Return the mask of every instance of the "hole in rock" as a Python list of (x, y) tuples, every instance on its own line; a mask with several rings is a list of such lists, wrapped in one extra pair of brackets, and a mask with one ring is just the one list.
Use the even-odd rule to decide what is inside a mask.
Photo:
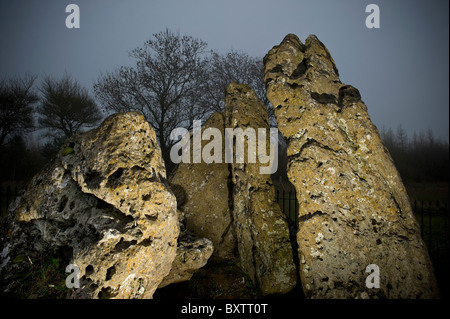
[(94, 269), (92, 265), (88, 265), (85, 269), (85, 272), (86, 276), (89, 276), (94, 273)]
[(128, 248), (131, 246), (136, 244), (137, 242), (136, 240), (126, 241), (124, 241), (123, 236), (114, 248), (114, 252), (119, 252)]
[(311, 92), (311, 97), (319, 103), (322, 104), (329, 104), (329, 103), (333, 104), (337, 104), (337, 101), (335, 96), (331, 94), (324, 93), (320, 94), (316, 92)]
[(66, 205), (68, 201), (67, 195), (66, 197), (65, 194), (59, 204), (58, 208), (58, 212), (62, 212), (65, 208)]
[(306, 73), (308, 63), (306, 58), (304, 58), (301, 63), (299, 63), (297, 67), (292, 74), (290, 78), (292, 79), (296, 79), (299, 78)]
[(100, 173), (96, 171), (90, 171), (86, 173), (85, 177), (85, 181), (87, 185), (90, 189), (98, 189), (103, 179)]
[(116, 272), (116, 270), (114, 266), (113, 266), (111, 267), (110, 267), (107, 269), (106, 276), (105, 280), (107, 281), (111, 279), (112, 277)]
[(100, 290), (102, 291), (99, 291), (98, 295), (97, 295), (99, 299), (110, 299), (116, 295), (117, 294), (113, 294), (113, 291), (111, 287), (105, 287)]
[(121, 184), (120, 181), (120, 179), (123, 173), (123, 168), (118, 168), (115, 172), (108, 177), (108, 180), (106, 184), (106, 187), (111, 188), (115, 188)]
[(300, 85), (294, 82), (295, 83), (292, 83), (286, 82), (287, 85), (293, 89), (295, 89), (302, 86), (300, 86)]
[(147, 238), (143, 240), (138, 244), (145, 247), (146, 247), (150, 246), (152, 242), (152, 238)]
[(150, 221), (156, 221), (158, 217), (157, 215), (153, 215), (145, 214), (145, 217)]

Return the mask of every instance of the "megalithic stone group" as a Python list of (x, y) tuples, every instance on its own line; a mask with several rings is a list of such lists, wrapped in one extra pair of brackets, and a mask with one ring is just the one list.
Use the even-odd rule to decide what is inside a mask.
[[(265, 55), (264, 62), (267, 96), (273, 106), (279, 130), (287, 140), (288, 176), (295, 189), (298, 202), (296, 240), (292, 241), (288, 222), (275, 200), (275, 190), (270, 174), (260, 174), (264, 163), (249, 161), (180, 163), (168, 182), (156, 134), (142, 115), (132, 112), (112, 115), (96, 129), (76, 136), (66, 141), (55, 159), (31, 180), (27, 187), (9, 208), (9, 213), (0, 226), (0, 292), (13, 295), (22, 288), (21, 280), (38, 260), (56, 256), (79, 276), (78, 289), (72, 292), (71, 298), (152, 298), (156, 289), (190, 279), (195, 271), (207, 263), (231, 260), (237, 263), (263, 295), (289, 293), (300, 282), (307, 298), (438, 298), (439, 293), (431, 262), (401, 178), (370, 117), (357, 89), (340, 81), (337, 68), (327, 48), (312, 34), (304, 44), (292, 33)], [(256, 138), (249, 135), (236, 136), (246, 147), (246, 159), (265, 149), (271, 154), (269, 123), (266, 107), (246, 84), (231, 83), (226, 90), (225, 112), (213, 114), (199, 131), (211, 130), (223, 138), (228, 128), (268, 133), (255, 144)], [(203, 148), (208, 142), (201, 138), (196, 147)], [(225, 145), (221, 144), (215, 150), (225, 152)], [(188, 133), (186, 140), (191, 141), (195, 133)]]

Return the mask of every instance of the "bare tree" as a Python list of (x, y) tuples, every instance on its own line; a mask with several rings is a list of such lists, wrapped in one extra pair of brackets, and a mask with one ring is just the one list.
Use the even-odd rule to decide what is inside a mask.
[(212, 108), (216, 111), (223, 111), (225, 103), (225, 94), (227, 85), (233, 82), (247, 84), (256, 94), (259, 98), (268, 108), (269, 116), (273, 115), (273, 110), (266, 95), (266, 90), (264, 80), (264, 67), (261, 59), (249, 56), (246, 52), (232, 50), (224, 55), (214, 52), (212, 52), (208, 62), (208, 85), (206, 89), (206, 96), (210, 102)]
[(0, 81), (0, 146), (4, 145), (7, 140), (13, 136), (31, 132), (34, 128), (33, 121), (33, 104), (37, 102), (39, 98), (32, 88), (36, 76), (27, 75), (23, 78), (15, 77), (17, 78), (4, 79)]
[(102, 115), (94, 100), (85, 88), (81, 87), (79, 83), (67, 74), (59, 80), (55, 80), (47, 76), (42, 82), (40, 88), (42, 95), (42, 99), (41, 103), (37, 109), (39, 116), (38, 122), (40, 127), (46, 129), (50, 129), (50, 136), (60, 136), (69, 137), (75, 134), (84, 128), (90, 128), (96, 125), (102, 119)]
[(94, 86), (96, 95), (106, 111), (122, 112), (127, 111), (139, 111), (155, 129), (166, 164), (169, 164), (170, 149), (174, 142), (170, 140), (170, 132), (177, 127), (184, 127), (191, 128), (194, 119), (200, 120), (205, 118), (209, 110), (202, 98), (202, 91), (206, 84), (204, 74), (206, 61), (205, 56), (207, 44), (199, 39), (166, 30), (155, 34), (141, 47), (136, 48), (128, 54), (137, 62), (133, 67), (121, 67), (113, 72), (102, 75)]
[(237, 51), (231, 51), (224, 55), (207, 50), (207, 44), (202, 40), (167, 30), (154, 34), (152, 38), (142, 46), (130, 51), (129, 55), (136, 63), (132, 66), (122, 66), (112, 72), (102, 74), (93, 87), (97, 98), (107, 112), (115, 112), (138, 111), (148, 120), (156, 132), (168, 171), (171, 171), (170, 150), (175, 141), (170, 140), (170, 134), (172, 130), (178, 127), (192, 128), (193, 120), (205, 120), (213, 111), (223, 111), (225, 102), (225, 90), (227, 85), (232, 82), (236, 82), (248, 84), (268, 107), (269, 115), (273, 114), (271, 106), (267, 98), (263, 78), (263, 66), (262, 59), (254, 58), (245, 53)]
[(406, 149), (408, 146), (408, 137), (406, 132), (401, 124), (399, 124), (397, 128), (397, 137), (396, 135), (398, 146), (402, 149)]
[(397, 145), (396, 137), (391, 127), (386, 130), (387, 129), (383, 126), (380, 133), (382, 141), (388, 149), (391, 150), (398, 146)]

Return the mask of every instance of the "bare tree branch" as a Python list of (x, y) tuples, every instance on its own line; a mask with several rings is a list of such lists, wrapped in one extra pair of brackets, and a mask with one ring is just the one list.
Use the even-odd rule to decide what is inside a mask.
[(34, 128), (33, 121), (33, 104), (40, 100), (32, 88), (35, 80), (36, 76), (27, 75), (23, 78), (16, 78), (4, 79), (0, 81), (0, 147), (10, 138), (16, 134), (30, 133)]
[(49, 129), (53, 131), (52, 135), (64, 134), (65, 137), (69, 137), (77, 133), (83, 128), (90, 128), (95, 126), (102, 119), (102, 115), (95, 102), (89, 95), (86, 89), (81, 87), (79, 83), (67, 74), (59, 80), (55, 80), (49, 77), (44, 78), (41, 84), (40, 89), (42, 96), (42, 100), (37, 110), (39, 117), (38, 121), (40, 128)]

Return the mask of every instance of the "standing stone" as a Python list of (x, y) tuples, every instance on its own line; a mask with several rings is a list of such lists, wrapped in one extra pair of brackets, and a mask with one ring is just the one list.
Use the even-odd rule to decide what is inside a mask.
[[(279, 129), (288, 141), (288, 175), (291, 182), (295, 185), (299, 207), (299, 220), (297, 238), (299, 248), (300, 274), (304, 291), (308, 298), (362, 298), (366, 297), (397, 298), (433, 298), (439, 295), (431, 263), (410, 205), (406, 191), (387, 149), (383, 145), (377, 130), (371, 121), (365, 105), (357, 89), (340, 82), (337, 68), (327, 48), (313, 35), (307, 37), (305, 45), (294, 35), (288, 34), (279, 45), (272, 48), (264, 58), (267, 95), (274, 107)], [(380, 271), (380, 288), (369, 289), (366, 285), (366, 266), (376, 264)]]
[[(270, 137), (267, 111), (264, 105), (247, 86), (234, 83), (227, 87), (226, 109), (224, 113), (215, 113), (205, 122), (200, 131), (202, 135), (210, 128), (216, 129), (219, 136), (201, 141), (201, 153), (206, 154), (213, 149), (207, 148), (214, 139), (221, 146), (217, 162), (205, 163), (203, 156), (200, 163), (193, 162), (193, 154), (196, 150), (194, 144), (195, 132), (189, 135), (190, 163), (180, 163), (169, 181), (177, 196), (184, 201), (180, 208), (183, 212), (186, 229), (197, 236), (210, 239), (214, 246), (214, 252), (211, 258), (216, 261), (235, 260), (258, 287), (264, 295), (287, 293), (298, 283), (290, 240), (289, 228), (284, 215), (277, 204), (273, 202), (275, 196), (270, 174), (261, 175), (260, 166), (266, 167), (270, 164), (249, 163), (245, 155), (244, 163), (228, 162), (225, 158), (225, 129), (254, 128), (257, 135), (258, 128), (266, 129), (266, 148), (264, 155), (269, 155)], [(253, 147), (249, 152), (258, 152)]]
[[(205, 163), (202, 158), (200, 163), (193, 163), (193, 134), (191, 134), (189, 139), (190, 155), (190, 163), (180, 163), (170, 179), (171, 187), (176, 190), (177, 200), (181, 202), (180, 207), (184, 215), (183, 221), (188, 231), (190, 231), (198, 237), (211, 239), (214, 247), (214, 251), (211, 258), (217, 261), (222, 260), (229, 260), (235, 258), (234, 253), (236, 244), (232, 226), (232, 218), (229, 203), (229, 195), (228, 185), (230, 176), (229, 165), (223, 161), (222, 157), (220, 162)], [(203, 134), (208, 128), (216, 128), (220, 133), (220, 141), (222, 141), (224, 134), (224, 125), (223, 114), (219, 113), (215, 113), (204, 123), (199, 134)], [(210, 141), (204, 139), (201, 143), (201, 149), (196, 151), (201, 151)], [(223, 154), (223, 147), (221, 147), (222, 153)]]
[[(264, 155), (269, 155), (270, 138), (268, 117), (265, 105), (258, 99), (256, 95), (247, 85), (232, 83), (227, 88), (225, 115), (227, 127), (234, 130), (242, 129), (245, 135), (247, 129), (254, 129), (253, 142), (249, 136), (237, 135), (234, 150), (234, 159), (231, 165), (232, 169), (233, 195), (233, 218), (240, 259), (240, 264), (242, 268), (252, 280), (258, 284), (261, 291), (264, 295), (272, 294), (287, 293), (296, 285), (297, 281), (296, 269), (294, 264), (288, 224), (283, 213), (277, 203), (274, 203), (275, 193), (270, 174), (261, 174), (260, 167), (270, 165), (260, 163), (260, 158), (256, 157), (256, 162), (250, 161), (249, 157), (252, 153), (256, 155), (262, 145), (258, 145), (258, 128), (265, 129), (266, 133)], [(240, 164), (236, 159), (236, 143), (244, 141), (244, 161)]]

